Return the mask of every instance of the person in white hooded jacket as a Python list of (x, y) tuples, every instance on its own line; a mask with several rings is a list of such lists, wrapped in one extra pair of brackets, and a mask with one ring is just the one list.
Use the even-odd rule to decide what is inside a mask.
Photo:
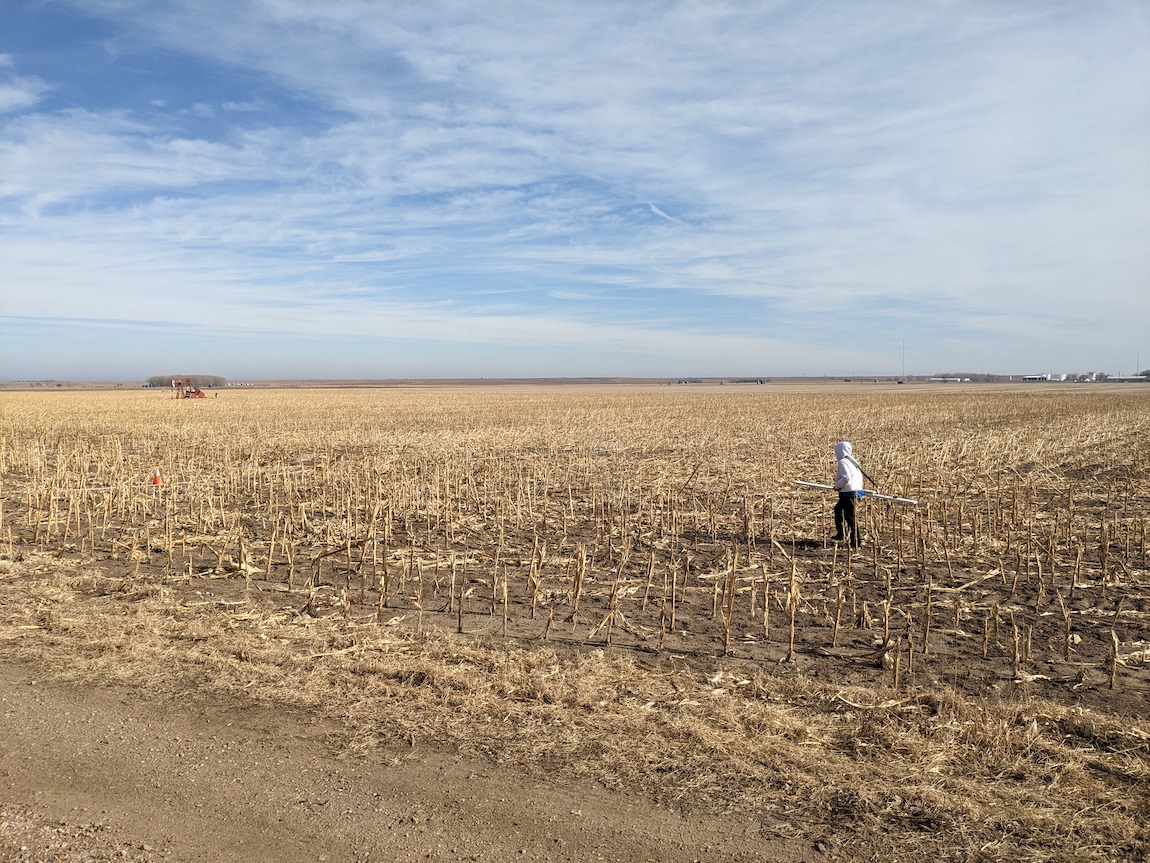
[(835, 541), (848, 540), (852, 546), (859, 547), (861, 540), (857, 525), (855, 504), (859, 493), (863, 488), (863, 474), (861, 468), (853, 458), (851, 442), (841, 441), (835, 445), (834, 451), (837, 462), (834, 487), (839, 493), (834, 512), (836, 530)]

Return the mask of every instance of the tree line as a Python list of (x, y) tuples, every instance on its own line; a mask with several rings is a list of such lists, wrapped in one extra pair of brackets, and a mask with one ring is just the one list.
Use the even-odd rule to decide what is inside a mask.
[(193, 375), (175, 374), (171, 375), (154, 375), (146, 379), (147, 385), (153, 387), (170, 387), (174, 379), (189, 378), (191, 385), (202, 388), (212, 388), (225, 386), (227, 382), (226, 378), (213, 375)]

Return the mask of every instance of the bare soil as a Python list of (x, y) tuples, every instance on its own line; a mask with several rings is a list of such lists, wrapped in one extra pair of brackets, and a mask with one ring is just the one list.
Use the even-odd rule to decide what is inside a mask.
[(816, 861), (832, 859), (805, 844), (761, 837), (755, 824), (737, 825), (698, 813), (687, 815), (577, 781), (539, 781), (498, 765), (422, 749), (409, 749), (371, 760), (341, 757), (329, 739), (332, 729), (314, 717), (233, 700), (211, 703), (190, 696), (177, 702), (152, 700), (135, 688), (64, 685), (45, 678), (43, 669), (5, 662), (0, 673), (0, 858), (15, 861), (196, 861), (200, 863), (267, 861), (588, 861)]

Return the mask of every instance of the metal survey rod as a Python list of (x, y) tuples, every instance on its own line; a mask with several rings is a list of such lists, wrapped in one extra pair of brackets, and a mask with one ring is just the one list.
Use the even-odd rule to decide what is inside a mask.
[[(873, 491), (863, 490), (859, 493), (861, 497), (865, 497), (913, 505), (917, 505), (918, 501), (911, 499), (881, 494)], [(795, 481), (797, 485), (814, 488), (836, 491), (834, 487), (830, 485), (816, 483), (803, 481)]]

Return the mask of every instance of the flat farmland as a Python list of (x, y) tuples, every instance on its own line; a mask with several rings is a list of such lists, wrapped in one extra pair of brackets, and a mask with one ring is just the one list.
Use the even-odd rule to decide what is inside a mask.
[[(591, 782), (609, 792), (698, 818), (726, 819), (740, 836), (791, 843), (776, 859), (1146, 860), (1150, 767), (1149, 394), (1144, 387), (599, 386), (221, 391), (218, 398), (176, 401), (161, 391), (3, 393), (0, 403), (0, 652), (60, 682), (137, 686), (159, 701), (198, 698), (302, 712), (326, 723), (335, 756), (384, 762), (411, 748), (479, 760), (535, 782)], [(832, 496), (794, 481), (831, 482), (833, 444), (849, 439), (875, 490), (919, 503), (859, 502), (862, 548), (833, 543)]]

